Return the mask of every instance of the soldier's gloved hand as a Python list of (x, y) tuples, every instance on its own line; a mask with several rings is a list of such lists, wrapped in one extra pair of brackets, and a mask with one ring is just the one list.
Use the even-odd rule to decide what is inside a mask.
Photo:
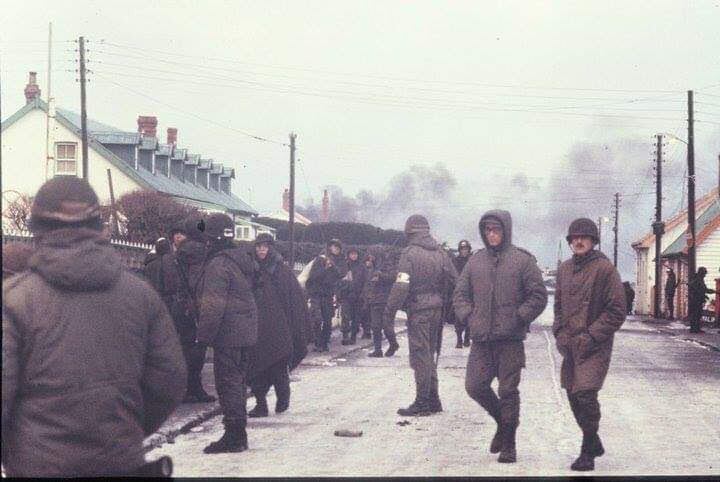
[(588, 357), (592, 352), (596, 346), (594, 339), (587, 333), (583, 333), (576, 336), (574, 340), (578, 356), (578, 358), (582, 360)]

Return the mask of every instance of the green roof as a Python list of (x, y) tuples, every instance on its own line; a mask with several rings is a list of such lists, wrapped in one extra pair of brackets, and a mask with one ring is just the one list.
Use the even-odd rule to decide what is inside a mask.
[[(696, 233), (700, 233), (708, 223), (712, 222), (720, 213), (720, 201), (716, 199), (702, 214), (699, 218), (696, 219)], [(680, 236), (671, 243), (671, 245), (662, 252), (661, 257), (675, 257), (684, 255), (683, 251), (687, 245), (686, 236), (687, 229)]]

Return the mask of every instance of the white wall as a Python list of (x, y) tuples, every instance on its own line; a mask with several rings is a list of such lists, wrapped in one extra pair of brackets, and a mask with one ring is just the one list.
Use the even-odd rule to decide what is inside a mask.
[(706, 281), (711, 286), (711, 280), (720, 277), (720, 273), (717, 268), (720, 268), (720, 229), (716, 229), (697, 249), (696, 258), (696, 266), (698, 267), (703, 266), (707, 268), (708, 274)]
[[(46, 151), (46, 115), (41, 109), (34, 109), (5, 130), (2, 134), (2, 191), (12, 190), (33, 196), (46, 179), (45, 167)], [(110, 196), (106, 169), (111, 168), (114, 192), (116, 199), (128, 192), (138, 189), (138, 184), (90, 147), (88, 162), (90, 176), (89, 181), (103, 204), (109, 204)], [(82, 176), (82, 159), (80, 138), (56, 121), (52, 134), (55, 142), (77, 142), (77, 175)], [(54, 164), (48, 171), (51, 178), (54, 174)]]

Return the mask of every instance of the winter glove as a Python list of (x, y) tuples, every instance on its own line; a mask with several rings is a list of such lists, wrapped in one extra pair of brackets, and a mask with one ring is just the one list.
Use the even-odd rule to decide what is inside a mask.
[(587, 358), (594, 350), (597, 344), (591, 336), (587, 333), (583, 333), (576, 336), (573, 340), (575, 344), (577, 356), (579, 360), (583, 360)]

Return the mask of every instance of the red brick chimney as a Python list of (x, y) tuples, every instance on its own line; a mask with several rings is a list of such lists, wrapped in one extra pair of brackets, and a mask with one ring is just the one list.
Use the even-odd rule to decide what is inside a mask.
[(177, 143), (177, 136), (178, 130), (179, 129), (171, 127), (167, 128), (167, 144), (176, 145)]
[(289, 189), (285, 189), (283, 194), (282, 201), (282, 207), (284, 210), (289, 212)]
[(321, 222), (329, 222), (329, 200), (328, 191), (324, 189), (324, 193), (322, 201), (321, 220)]
[(158, 125), (157, 117), (153, 116), (138, 116), (137, 122), (138, 126), (138, 132), (144, 137), (155, 137), (157, 132), (157, 123)]
[(29, 80), (24, 90), (26, 100), (26, 104), (33, 102), (33, 100), (40, 97), (41, 91), (37, 83), (37, 73), (30, 71), (29, 74)]

